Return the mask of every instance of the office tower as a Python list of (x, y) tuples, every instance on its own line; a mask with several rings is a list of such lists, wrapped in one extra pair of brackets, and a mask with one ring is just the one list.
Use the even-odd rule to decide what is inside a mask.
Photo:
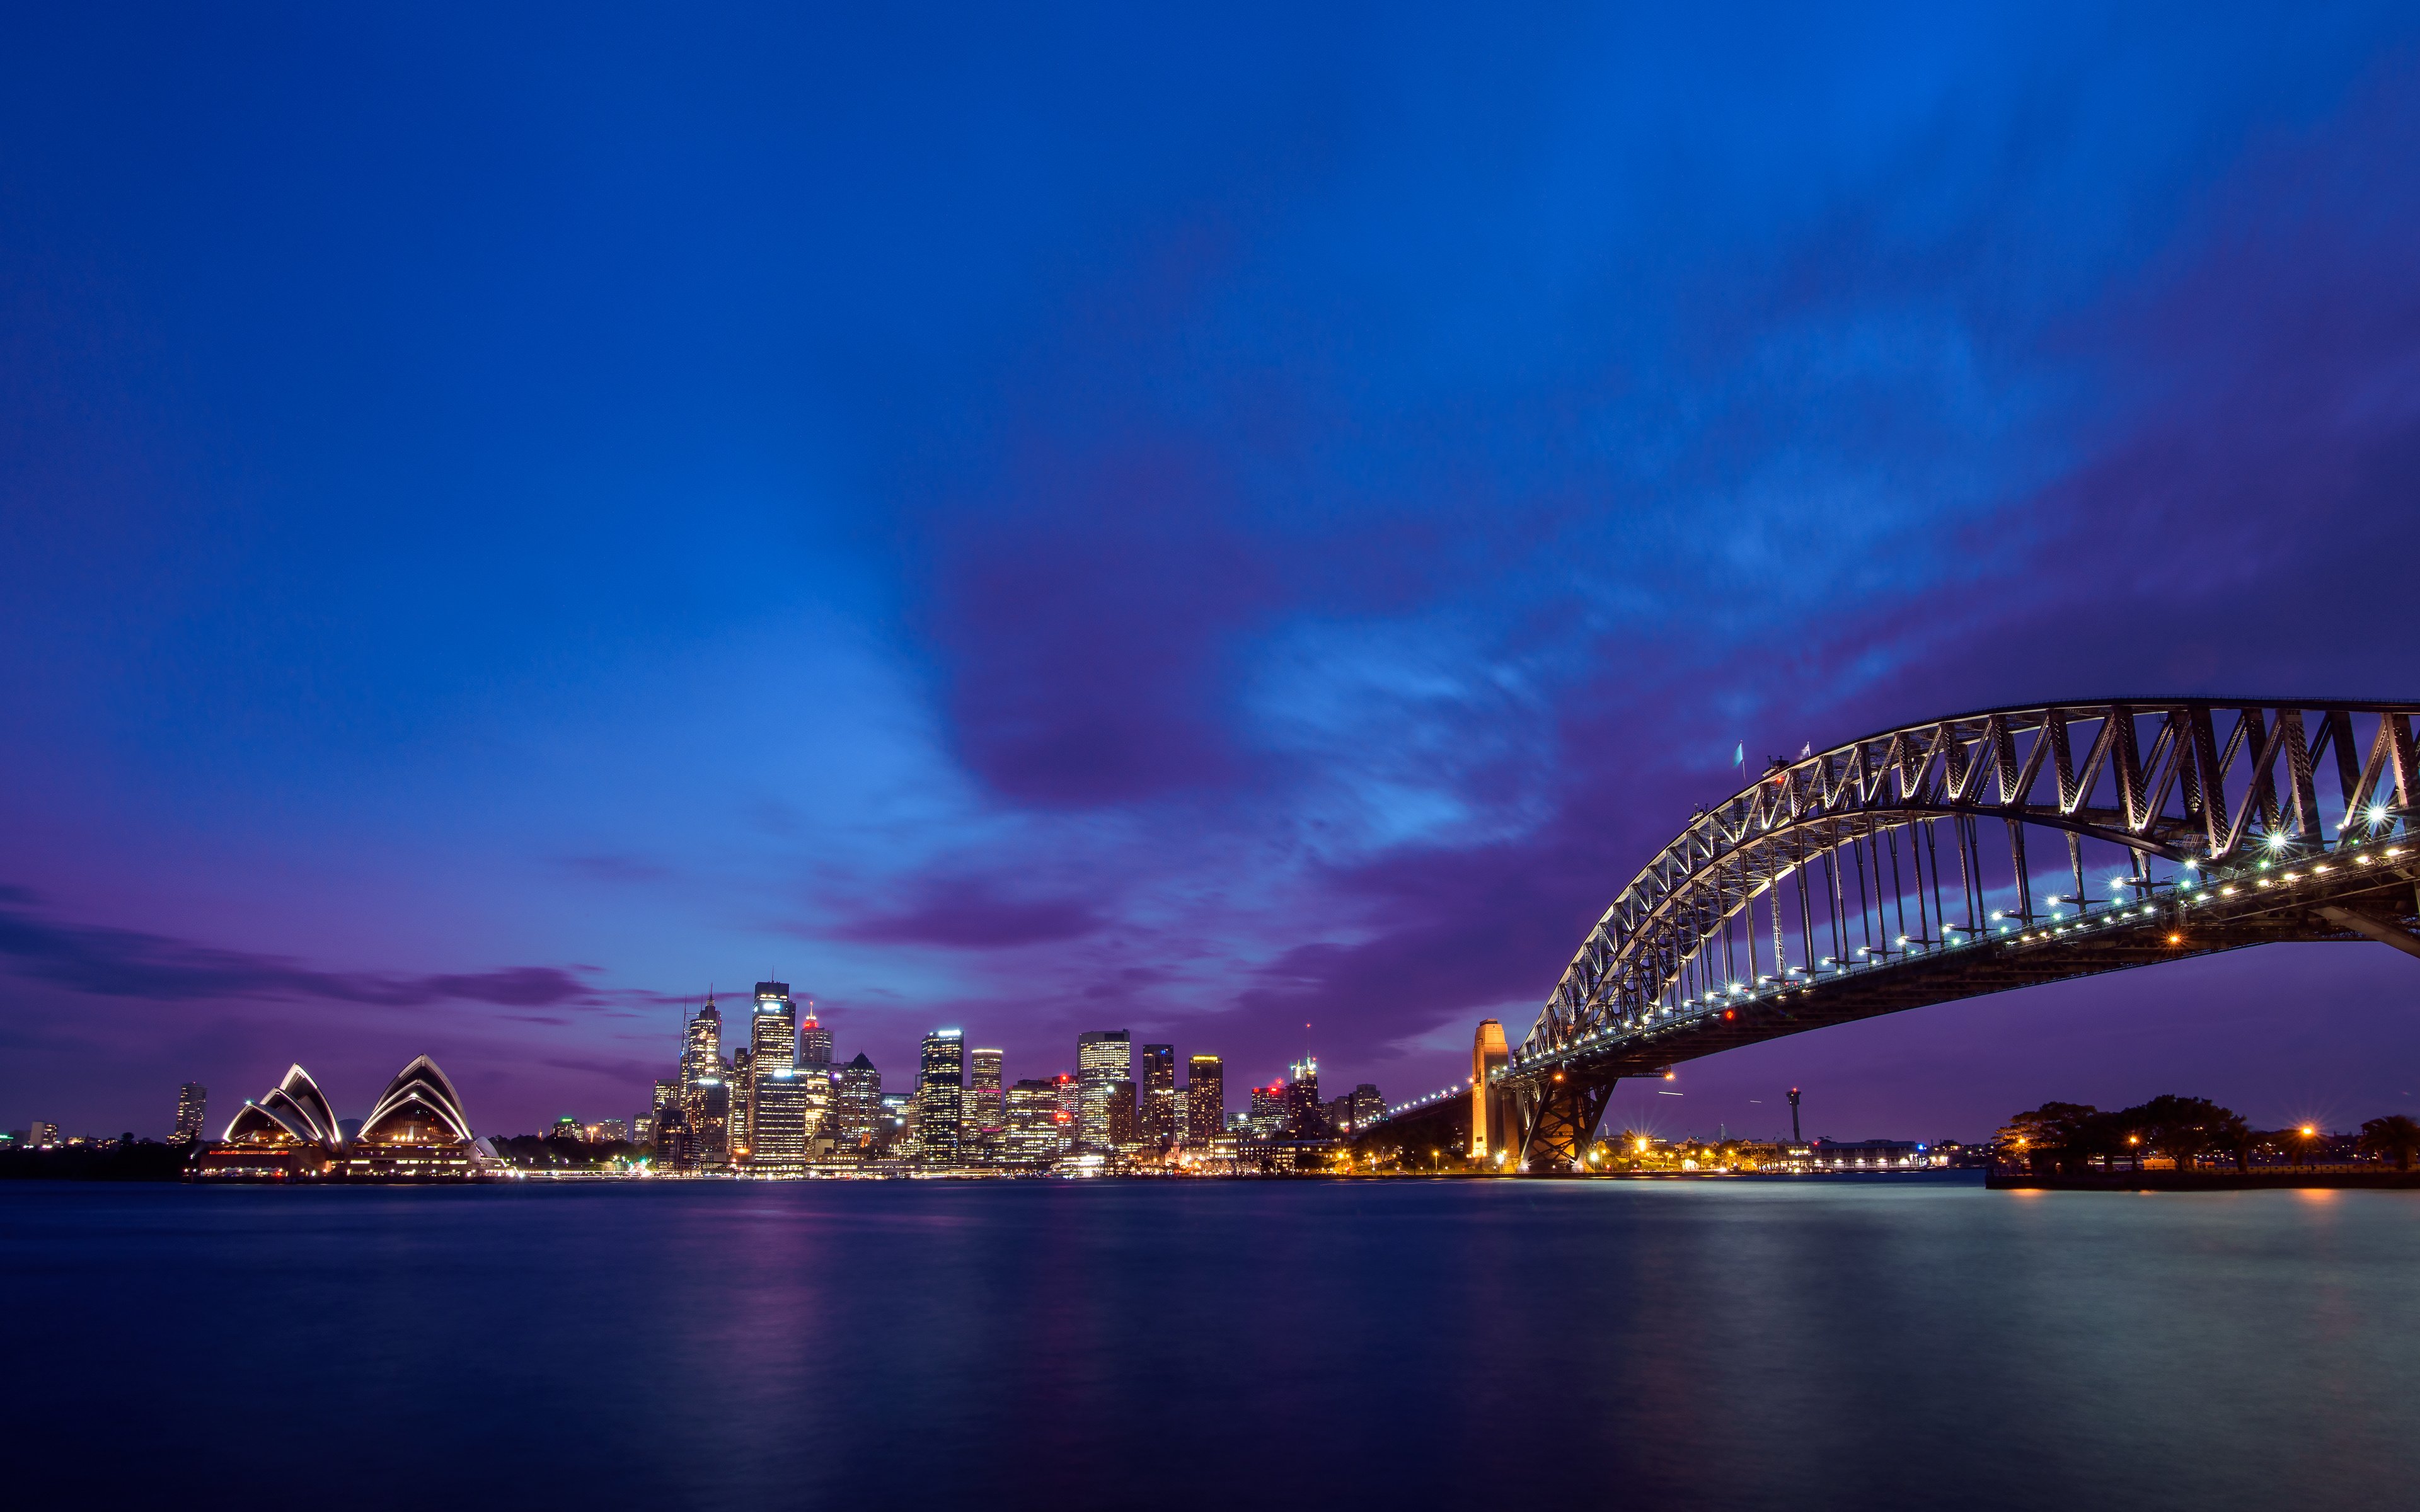
[(660, 1120), (664, 1107), (676, 1103), (677, 1099), (677, 1086), (674, 1081), (659, 1080), (654, 1083), (651, 1114)]
[(694, 1134), (684, 1108), (677, 1103), (667, 1103), (657, 1120), (654, 1145), (657, 1165), (662, 1168), (682, 1171), (696, 1170), (700, 1159)]
[(589, 1128), (589, 1137), (592, 1143), (615, 1143), (626, 1142), (628, 1138), (628, 1125), (623, 1119), (610, 1119), (600, 1120)]
[(813, 1095), (824, 1081), (820, 1070), (801, 1071), (793, 1067), (782, 1067), (759, 1074), (755, 1084), (755, 1142), (751, 1149), (750, 1169), (772, 1175), (798, 1175), (806, 1172), (811, 1117), (819, 1099)]
[(642, 1150), (651, 1149), (657, 1143), (658, 1119), (652, 1116), (642, 1116), (632, 1120), (628, 1136), (629, 1142)]
[(956, 1164), (959, 1156), (959, 1134), (964, 1113), (965, 1049), (961, 1029), (936, 1029), (925, 1037), (921, 1049), (915, 1127), (919, 1156), (928, 1163), (944, 1165)]
[(1223, 1063), (1219, 1056), (1195, 1055), (1188, 1059), (1187, 1081), (1184, 1101), (1185, 1138), (1188, 1144), (1204, 1145), (1224, 1131)]
[(751, 1115), (752, 1111), (752, 1048), (742, 1047), (736, 1050), (723, 1073), (730, 1089), (730, 1145), (734, 1161), (744, 1163), (751, 1144)]
[(910, 1139), (914, 1097), (908, 1092), (881, 1092), (877, 1098), (878, 1115), (875, 1141), (877, 1151), (897, 1155), (907, 1154)]
[[(749, 1137), (738, 1140), (754, 1155), (753, 1110), (760, 1089), (768, 1079), (796, 1068), (798, 1031), (796, 1013), (786, 982), (762, 981), (755, 984), (753, 1011), (751, 1026), (751, 1052), (748, 1075), (736, 1084), (745, 1088), (750, 1110)], [(795, 1100), (788, 1095), (794, 1090), (803, 1098), (805, 1087), (783, 1089), (784, 1103)]]
[(707, 1169), (727, 1166), (731, 1158), (731, 1088), (728, 1082), (718, 1076), (700, 1082), (693, 1095), (689, 1122), (697, 1165)]
[(1001, 1140), (1002, 1159), (1009, 1165), (1034, 1167), (1048, 1165), (1065, 1154), (1068, 1124), (1060, 1105), (1060, 1085), (1057, 1079), (1026, 1079), (1016, 1083), (1004, 1091), (1005, 1125)]
[(798, 1024), (796, 1064), (802, 1066), (827, 1066), (831, 1063), (832, 1046), (830, 1030), (819, 1023), (811, 998), (807, 1003), (804, 1014)]
[(1087, 1031), (1079, 1035), (1078, 1072), (1082, 1108), (1078, 1129), (1078, 1149), (1091, 1152), (1106, 1152), (1113, 1147), (1109, 1126), (1114, 1088), (1120, 1084), (1132, 1085), (1130, 1035), (1127, 1030)]
[(585, 1128), (578, 1119), (566, 1115), (555, 1120), (549, 1134), (550, 1138), (579, 1143), (585, 1143)]
[(998, 1049), (975, 1049), (970, 1052), (970, 1074), (961, 1130), (962, 1151), (970, 1159), (985, 1159), (996, 1149), (1005, 1120), (1002, 1072), (1003, 1052)]
[(1051, 1079), (1057, 1091), (1062, 1118), (1060, 1121), (1070, 1153), (1080, 1147), (1082, 1105), (1081, 1098), (1082, 1085), (1079, 1078), (1063, 1071)]
[(1325, 1110), (1319, 1098), (1318, 1069), (1315, 1057), (1307, 1057), (1292, 1065), (1284, 1091), (1284, 1111), (1288, 1134), (1297, 1138), (1317, 1138), (1326, 1134)]
[(721, 1078), (722, 1063), (720, 1016), (710, 995), (704, 1008), (686, 1026), (679, 1072), (679, 1091), (686, 1100), (705, 1080)]
[(1109, 1148), (1122, 1154), (1131, 1154), (1140, 1148), (1142, 1138), (1138, 1124), (1137, 1090), (1135, 1082), (1123, 1080), (1112, 1084), (1106, 1110), (1106, 1126)]
[(1351, 1094), (1351, 1125), (1356, 1131), (1364, 1129), (1384, 1116), (1385, 1103), (1379, 1088), (1373, 1084), (1362, 1083), (1357, 1085)]
[(1283, 1132), (1286, 1121), (1286, 1084), (1280, 1081), (1264, 1087), (1256, 1086), (1251, 1090), (1248, 1122), (1252, 1134), (1262, 1138), (1275, 1138)]
[(1164, 1044), (1145, 1044), (1141, 1051), (1140, 1105), (1137, 1117), (1139, 1142), (1144, 1146), (1164, 1149), (1174, 1145), (1179, 1137), (1179, 1125), (1173, 1046)]
[(839, 1070), (835, 1102), (834, 1133), (836, 1143), (845, 1149), (864, 1149), (872, 1144), (880, 1126), (882, 1095), (880, 1072), (862, 1052)]
[(170, 1142), (174, 1144), (189, 1144), (202, 1138), (207, 1108), (207, 1088), (201, 1083), (186, 1083), (179, 1088), (175, 1127)]

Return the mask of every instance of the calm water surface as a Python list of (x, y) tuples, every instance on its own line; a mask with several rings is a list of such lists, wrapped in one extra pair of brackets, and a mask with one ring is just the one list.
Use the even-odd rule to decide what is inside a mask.
[(2420, 1505), (2420, 1194), (1992, 1195), (1968, 1184), (1326, 1183), (672, 1183), (440, 1190), (259, 1191), (9, 1182), (0, 1187), (0, 1388), (12, 1488), (70, 1492), (79, 1504), (404, 1508), (917, 1506), (1513, 1506), (1554, 1496), (1578, 1506), (2403, 1508)]

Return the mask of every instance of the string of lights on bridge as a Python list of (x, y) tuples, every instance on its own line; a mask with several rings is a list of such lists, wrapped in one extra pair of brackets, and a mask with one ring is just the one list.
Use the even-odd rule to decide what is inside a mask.
[[(2403, 857), (2405, 846), (2386, 844), (2398, 815), (2385, 806), (2370, 806), (2364, 816), (2370, 834), (2366, 843), (2350, 846), (2340, 839), (2329, 860), (2314, 858), (2295, 870), (2290, 835), (2272, 831), (2259, 843), (2260, 860), (2234, 868), (2210, 868), (2189, 857), (2181, 878), (2112, 877), (2110, 905), (2095, 910), (2092, 899), (2049, 895), (2051, 921), (2039, 924), (1993, 910), (1987, 932), (1944, 923), (1940, 941), (1898, 935), (1892, 948), (1859, 948), (1854, 960), (1823, 956), (1815, 969), (1839, 977), (1987, 945), (2008, 948), (2043, 945), (2076, 933), (2153, 918), (2165, 902), (2180, 911), (2256, 890), (2269, 890), (2327, 876), (2336, 864), (2367, 867)], [(1621, 1042), (1643, 1041), (1703, 1025), (1720, 1014), (1805, 990), (1820, 980), (1802, 966), (1790, 966), (1782, 976), (1760, 976), (1645, 1011), (1550, 1052), (1525, 1056), (1516, 1047), (1510, 1064), (1490, 1079), (1566, 1062)], [(1389, 1107), (1384, 1117), (1391, 1119), (1469, 1095), (1475, 1077)], [(2120, 900), (2115, 894), (2132, 887), (2138, 896)]]

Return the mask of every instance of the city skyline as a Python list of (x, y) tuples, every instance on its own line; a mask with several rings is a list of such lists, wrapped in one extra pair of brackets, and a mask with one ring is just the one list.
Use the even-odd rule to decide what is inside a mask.
[[(1771, 759), (1952, 711), (2073, 695), (2414, 691), (2393, 594), (2337, 589), (2364, 542), (2400, 531), (2420, 411), (2406, 377), (2420, 249), (2420, 17), (2364, 7), (2180, 26), (2151, 12), (1529, 16), (1513, 24), (1350, 8), (1205, 29), (1139, 14), (1024, 34), (972, 19), (921, 34), (772, 12), (675, 37), (600, 17), (576, 69), (525, 72), (566, 41), (542, 16), (499, 18), (474, 46), (414, 16), (30, 16), (0, 68), (9, 235), (0, 263), (0, 1122), (165, 1133), (177, 1086), (245, 1087), (290, 1058), (363, 1082), (429, 1052), (505, 1127), (614, 1106), (662, 1075), (664, 1028), (708, 984), (789, 980), (842, 1043), (904, 1069), (932, 1026), (961, 1024), (1016, 1074), (1101, 1023), (1142, 1044), (1218, 1045), (1240, 1090), (1312, 1057), (1328, 1086), (1450, 1087), (1484, 1016), (1519, 1042), (1587, 930), (1656, 847)], [(2282, 947), (1832, 1028), (1683, 1069), (1674, 1126), (1742, 1125), (1802, 1085), (1837, 1134), (1978, 1136), (2042, 1085), (2114, 1106), (2185, 1085), (2271, 1124), (2420, 1105), (2408, 962), (2381, 948)]]

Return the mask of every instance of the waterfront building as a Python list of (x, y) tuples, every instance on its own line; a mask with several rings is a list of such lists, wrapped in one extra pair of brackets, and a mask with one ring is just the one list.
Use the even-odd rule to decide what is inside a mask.
[(307, 1072), (295, 1064), (267, 1095), (245, 1103), (216, 1143), (191, 1167), (194, 1177), (206, 1180), (306, 1180), (327, 1178), (380, 1180), (465, 1180), (486, 1175), (493, 1160), (477, 1144), (458, 1093), (434, 1061), (423, 1055), (398, 1072), (350, 1135)]
[[(797, 1067), (798, 1025), (787, 982), (761, 981), (755, 984), (747, 1074), (736, 1077), (735, 1085), (744, 1089), (749, 1109), (746, 1132), (735, 1131), (735, 1142), (752, 1155), (756, 1143), (753, 1123), (755, 1106), (765, 1083)], [(790, 1092), (800, 1088), (785, 1088), (783, 1094), (785, 1103), (791, 1101)]]
[(815, 1095), (825, 1082), (821, 1071), (783, 1067), (760, 1075), (755, 1082), (755, 1142), (751, 1150), (750, 1165), (753, 1170), (772, 1175), (797, 1175), (805, 1173), (812, 1126), (821, 1120), (820, 1098)]
[(694, 1150), (693, 1163), (697, 1168), (711, 1169), (726, 1166), (731, 1161), (731, 1085), (718, 1075), (700, 1082), (692, 1093), (685, 1118)]
[(1009, 1165), (1036, 1167), (1049, 1165), (1064, 1156), (1072, 1140), (1074, 1113), (1062, 1107), (1061, 1093), (1063, 1084), (1072, 1079), (1063, 1077), (1020, 1080), (1005, 1090), (1002, 1158)]
[(961, 1150), (969, 1160), (985, 1161), (995, 1158), (1005, 1125), (1005, 1107), (1002, 1082), (1003, 1051), (998, 1049), (972, 1049), (961, 1131)]
[(838, 1071), (835, 1105), (835, 1143), (845, 1149), (862, 1149), (872, 1146), (882, 1124), (880, 1072), (862, 1052)]
[(1121, 1155), (1131, 1155), (1140, 1149), (1143, 1142), (1138, 1120), (1137, 1085), (1129, 1079), (1113, 1083), (1106, 1105), (1106, 1128), (1109, 1148)]
[(1189, 1144), (1205, 1145), (1224, 1131), (1223, 1064), (1221, 1057), (1211, 1055), (1194, 1055), (1187, 1062), (1187, 1081), (1184, 1098), (1184, 1139)]
[(958, 1163), (959, 1136), (964, 1113), (965, 1047), (961, 1029), (937, 1029), (924, 1038), (921, 1050), (916, 1111), (915, 1134), (918, 1155), (929, 1164), (947, 1165)]
[(1125, 1086), (1131, 1103), (1132, 1071), (1130, 1031), (1123, 1030), (1087, 1031), (1079, 1035), (1078, 1072), (1081, 1108), (1078, 1134), (1078, 1149), (1084, 1152), (1106, 1152), (1113, 1147), (1109, 1127), (1111, 1103), (1116, 1087)]
[(170, 1143), (181, 1145), (193, 1143), (201, 1138), (205, 1124), (208, 1093), (205, 1086), (198, 1083), (185, 1083), (179, 1089), (174, 1131)]
[(1285, 1130), (1287, 1085), (1280, 1080), (1265, 1087), (1255, 1086), (1251, 1090), (1246, 1128), (1259, 1138), (1275, 1138)]
[(736, 1050), (724, 1070), (724, 1078), (731, 1089), (730, 1144), (734, 1164), (745, 1164), (751, 1141), (750, 1120), (752, 1110), (752, 1048), (742, 1047)]
[(874, 1139), (876, 1149), (879, 1151), (900, 1154), (908, 1153), (912, 1143), (914, 1099), (910, 1092), (878, 1092), (877, 1101), (878, 1115)]
[(1141, 1050), (1140, 1103), (1137, 1114), (1137, 1133), (1140, 1145), (1164, 1149), (1174, 1146), (1180, 1134), (1173, 1046), (1166, 1044), (1145, 1044)]

